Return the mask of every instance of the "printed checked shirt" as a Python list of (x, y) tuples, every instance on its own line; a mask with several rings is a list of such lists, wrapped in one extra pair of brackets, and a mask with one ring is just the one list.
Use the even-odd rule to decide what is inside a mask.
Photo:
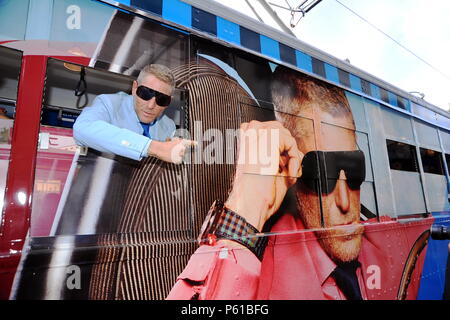
[[(221, 300), (260, 299), (301, 299), (347, 299), (331, 276), (336, 265), (323, 250), (314, 232), (285, 232), (289, 230), (306, 231), (301, 220), (289, 214), (284, 214), (271, 230), (272, 235), (266, 248), (262, 262), (249, 250), (241, 246), (236, 246), (220, 241), (213, 246), (203, 245), (194, 253), (166, 299), (190, 299), (196, 295), (201, 300), (217, 299)], [(406, 227), (386, 217), (379, 217), (385, 224), (366, 224), (359, 259), (361, 267), (357, 269), (357, 277), (363, 299), (396, 299), (397, 292), (402, 273), (404, 261), (417, 236), (432, 225), (432, 219)], [(422, 254), (417, 263), (408, 292), (407, 299), (415, 299), (418, 292), (424, 258)], [(380, 280), (374, 284), (372, 278), (374, 274), (372, 270), (374, 266), (379, 269)], [(395, 244), (394, 250), (389, 249), (389, 244)]]

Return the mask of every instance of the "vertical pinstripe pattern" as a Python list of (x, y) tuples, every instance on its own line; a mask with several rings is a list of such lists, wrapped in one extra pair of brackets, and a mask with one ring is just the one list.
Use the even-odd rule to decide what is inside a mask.
[[(202, 164), (173, 165), (154, 158), (148, 158), (142, 161), (132, 174), (117, 235), (105, 235), (102, 245), (107, 245), (99, 250), (98, 263), (93, 270), (89, 297), (96, 299), (164, 299), (196, 248), (195, 239), (211, 204), (216, 199), (226, 199), (231, 183), (234, 170), (234, 164), (204, 164), (212, 158), (205, 155)], [(220, 129), (225, 143), (225, 129), (238, 129), (243, 121), (257, 119), (258, 108), (248, 107), (249, 103), (254, 105), (246, 92), (231, 78), (212, 63), (183, 65), (174, 70), (178, 87), (189, 89), (189, 127), (192, 138), (198, 140), (207, 129)], [(202, 121), (202, 132), (195, 132), (194, 121)], [(223, 148), (223, 160), (227, 159), (227, 152), (235, 152), (236, 147), (228, 151), (224, 143)]]
[[(203, 64), (191, 64), (189, 73), (181, 68), (174, 71), (181, 86), (186, 86), (190, 93), (190, 127), (190, 133), (196, 141), (203, 133), (195, 131), (194, 121), (201, 121), (203, 131), (210, 129), (219, 129), (223, 134), (223, 141), (225, 142), (225, 135), (226, 129), (238, 129), (243, 122), (258, 118), (256, 108), (251, 108), (253, 112), (241, 107), (251, 100), (246, 92), (232, 79), (220, 69), (209, 63)], [(195, 209), (194, 218), (194, 233), (197, 235), (212, 202), (216, 199), (226, 199), (230, 188), (234, 170), (234, 164), (217, 164), (201, 165), (191, 164), (193, 205)], [(223, 149), (223, 159), (227, 160), (228, 151), (224, 143)], [(206, 154), (203, 159), (206, 163), (209, 159)], [(235, 145), (232, 156), (237, 151)]]
[(113, 282), (107, 277), (101, 276), (107, 274), (115, 274), (117, 269), (117, 265), (115, 262), (116, 258), (119, 253), (120, 248), (116, 246), (111, 246), (112, 243), (118, 243), (117, 235), (113, 234), (107, 234), (101, 236), (99, 240), (98, 245), (102, 248), (97, 255), (97, 263), (94, 267), (91, 275), (90, 290), (89, 295), (90, 299), (103, 299), (107, 298), (107, 293), (115, 291), (115, 282)]

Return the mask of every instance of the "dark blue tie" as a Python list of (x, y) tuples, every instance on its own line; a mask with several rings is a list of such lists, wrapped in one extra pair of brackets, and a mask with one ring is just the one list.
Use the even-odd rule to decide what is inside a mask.
[(150, 135), (149, 131), (151, 124), (148, 124), (140, 122), (141, 125), (143, 129), (144, 130), (143, 135), (149, 138), (151, 138)]
[(344, 294), (348, 300), (362, 300), (362, 298), (357, 276), (356, 271), (360, 264), (357, 260), (341, 264), (337, 266), (331, 275), (335, 280), (337, 285)]

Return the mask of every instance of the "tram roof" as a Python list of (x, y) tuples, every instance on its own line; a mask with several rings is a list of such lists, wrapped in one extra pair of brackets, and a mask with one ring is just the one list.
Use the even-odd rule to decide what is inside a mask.
[[(310, 73), (317, 77), (318, 75), (309, 70), (300, 67), (297, 58), (297, 66), (290, 61), (283, 61), (281, 50), (295, 52), (297, 57), (300, 55), (316, 59), (326, 64), (330, 71), (336, 73), (339, 69), (350, 74), (354, 77), (364, 80), (400, 98), (406, 99), (409, 106), (405, 108), (406, 112), (421, 117), (412, 108), (410, 102), (425, 108), (450, 120), (450, 113), (383, 80), (303, 41), (295, 37), (256, 20), (231, 8), (210, 0), (159, 0), (139, 3), (148, 3), (138, 7), (133, 4), (133, 0), (96, 0), (119, 8), (132, 14), (136, 14), (166, 23), (200, 36), (224, 43), (229, 46), (236, 47), (271, 60), (277, 63), (281, 63)], [(345, 86), (327, 77), (321, 77), (326, 81), (333, 83), (362, 95), (377, 100), (381, 103), (396, 107), (400, 111), (405, 111), (395, 103), (391, 103), (373, 95), (368, 95), (360, 90)], [(260, 47), (249, 45), (250, 41), (246, 41), (246, 37), (255, 37), (259, 37)], [(441, 127), (449, 128), (450, 121), (445, 121), (446, 125), (436, 124)], [(235, 35), (239, 34), (239, 30), (246, 30), (245, 34)]]

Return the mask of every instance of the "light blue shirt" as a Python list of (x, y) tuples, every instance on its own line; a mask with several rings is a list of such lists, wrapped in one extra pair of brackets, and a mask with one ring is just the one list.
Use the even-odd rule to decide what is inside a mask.
[(155, 123), (151, 125), (149, 131), (151, 139), (143, 135), (144, 130), (134, 109), (134, 97), (123, 92), (114, 94), (104, 94), (97, 96), (89, 107), (84, 108), (74, 124), (73, 129), (73, 134), (75, 139), (78, 144), (92, 148), (102, 152), (107, 152), (137, 160), (147, 156), (147, 151), (152, 140), (163, 141), (174, 136), (176, 128), (174, 122), (164, 114), (157, 118)]

